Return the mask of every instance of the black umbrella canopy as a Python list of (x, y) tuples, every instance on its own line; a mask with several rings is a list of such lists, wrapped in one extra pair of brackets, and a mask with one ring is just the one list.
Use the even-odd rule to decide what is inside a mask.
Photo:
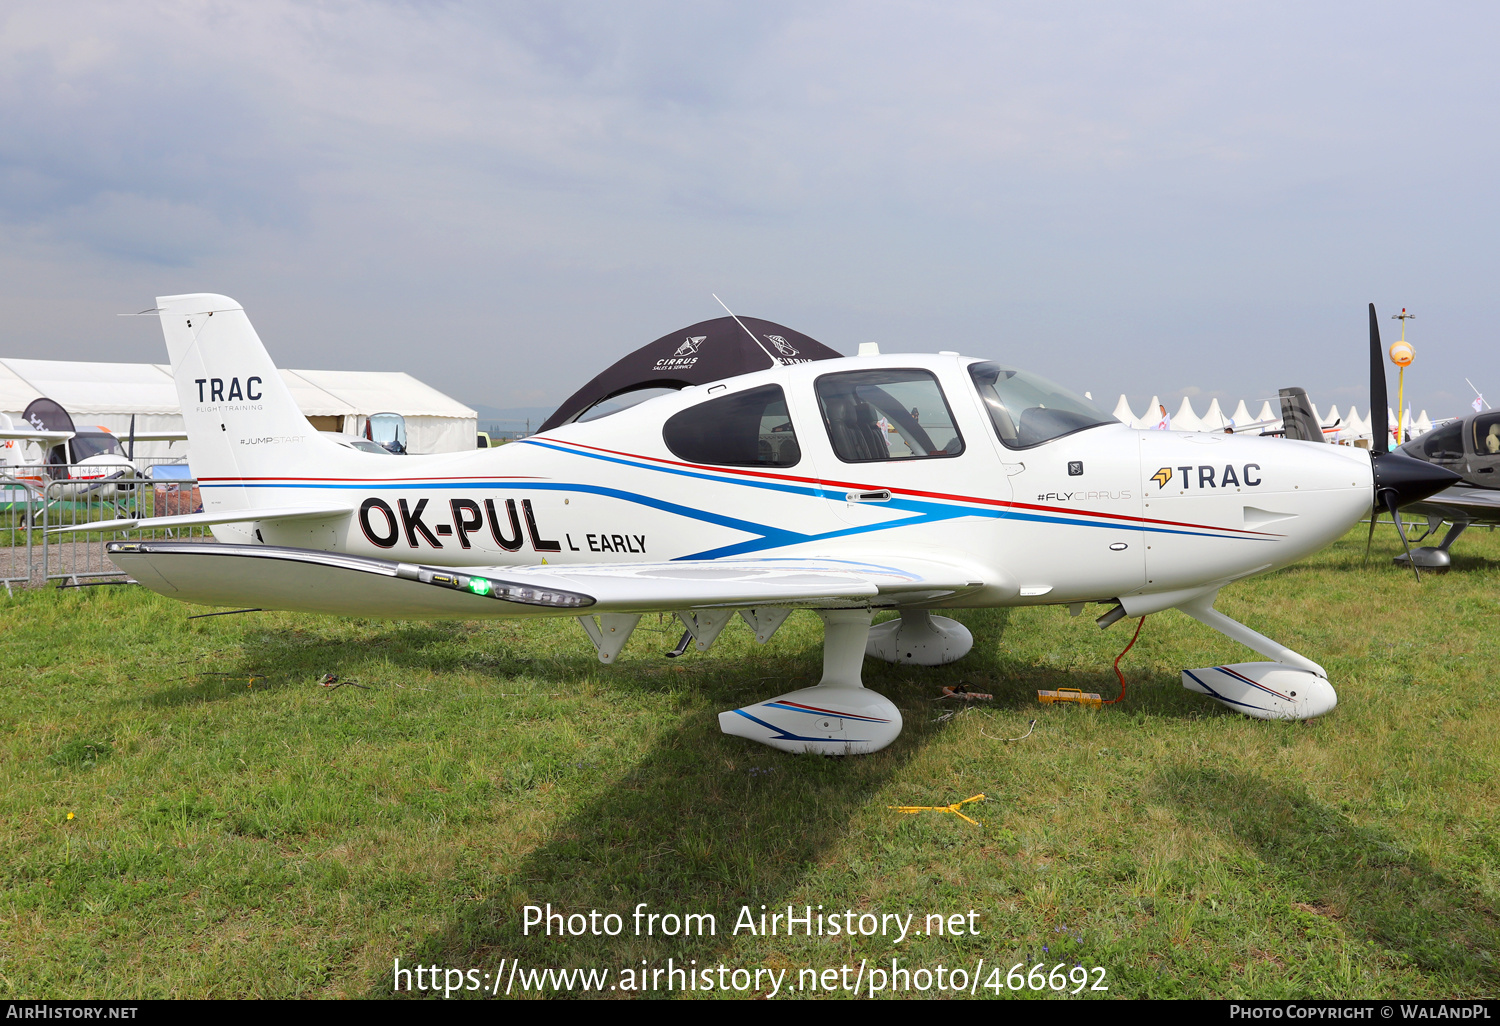
[(600, 402), (641, 389), (679, 388), (711, 382), (769, 368), (776, 365), (842, 358), (842, 354), (795, 330), (770, 321), (752, 317), (723, 317), (700, 322), (670, 333), (625, 356), (571, 395), (538, 430), (544, 432), (573, 422)]
[(62, 406), (49, 398), (38, 398), (30, 403), (23, 412), (22, 417), (31, 427), (41, 431), (58, 431), (75, 432), (75, 426), (70, 416)]

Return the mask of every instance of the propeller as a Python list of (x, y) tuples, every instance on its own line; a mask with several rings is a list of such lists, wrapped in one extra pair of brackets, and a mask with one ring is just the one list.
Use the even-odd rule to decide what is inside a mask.
[(133, 462), (134, 458), (135, 430), (136, 416), (132, 413), (130, 424), (127, 458)]
[[(1399, 535), (1401, 538), (1408, 562), (1411, 566), (1419, 583), (1421, 579), (1419, 569), (1416, 562), (1412, 559), (1411, 551), (1398, 510), (1398, 498), (1395, 490), (1387, 488), (1380, 491), (1379, 496), (1391, 514)], [(1372, 511), (1372, 534), (1373, 528), (1374, 515)]]
[(1370, 362), (1372, 443), (1371, 458), (1374, 486), (1374, 499), (1365, 557), (1369, 558), (1375, 525), (1383, 507), (1391, 513), (1414, 573), (1420, 583), (1420, 572), (1415, 561), (1411, 559), (1410, 549), (1398, 511), (1400, 506), (1417, 502), (1461, 480), (1460, 476), (1444, 468), (1398, 451), (1391, 451), (1385, 374), (1378, 322), (1373, 302), (1369, 306), (1370, 330)]
[[(1372, 434), (1371, 447), (1373, 462), (1375, 453), (1388, 452), (1389, 430), (1387, 411), (1387, 390), (1378, 320), (1374, 305), (1369, 303), (1370, 352), (1370, 393)], [(1379, 515), (1379, 506), (1373, 506), (1364, 561), (1368, 562), (1373, 540), (1373, 534)]]
[(1377, 316), (1373, 303), (1369, 303), (1370, 345), (1370, 393), (1372, 424), (1372, 452), (1384, 453), (1389, 452), (1389, 439), (1388, 400), (1384, 364), (1384, 353), (1382, 347)]

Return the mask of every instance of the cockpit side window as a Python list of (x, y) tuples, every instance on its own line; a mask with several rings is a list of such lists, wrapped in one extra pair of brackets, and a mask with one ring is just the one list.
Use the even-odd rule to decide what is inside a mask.
[(823, 375), (816, 380), (815, 387), (821, 411), (833, 449), (840, 460), (849, 463), (946, 457), (961, 455), (965, 446), (939, 383), (930, 372), (918, 369), (880, 369)]
[(704, 402), (669, 417), (663, 428), (663, 439), (670, 451), (683, 460), (694, 463), (735, 466), (792, 467), (800, 461), (800, 447), (789, 415), (784, 393), (780, 385), (765, 385)]
[(1477, 416), (1474, 420), (1473, 435), (1475, 453), (1481, 456), (1500, 455), (1500, 413)]
[(1118, 422), (1100, 412), (1087, 400), (1034, 375), (1004, 367), (996, 363), (985, 362), (969, 365), (970, 375), (1001, 442), (1007, 447), (1018, 449), (1028, 448), (1088, 428)]

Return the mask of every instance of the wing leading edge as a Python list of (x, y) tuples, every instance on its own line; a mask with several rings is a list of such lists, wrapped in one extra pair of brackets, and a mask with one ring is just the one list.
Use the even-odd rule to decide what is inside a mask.
[(169, 597), (210, 606), (242, 606), (354, 616), (397, 619), (502, 618), (779, 606), (817, 607), (910, 605), (938, 602), (984, 586), (969, 569), (903, 556), (899, 564), (851, 559), (762, 559), (565, 566), (444, 568), (304, 549), (181, 542), (113, 542), (107, 547), (109, 558), (141, 584)]

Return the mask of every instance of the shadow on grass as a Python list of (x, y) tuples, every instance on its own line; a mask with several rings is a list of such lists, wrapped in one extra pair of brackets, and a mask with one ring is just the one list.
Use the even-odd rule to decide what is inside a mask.
[[(1107, 656), (1094, 666), (1082, 667), (1047, 664), (1018, 658), (1007, 651), (1004, 642), (1011, 621), (1011, 609), (958, 610), (959, 616), (976, 638), (975, 648), (968, 656), (951, 666), (920, 670), (908, 667), (887, 667), (870, 659), (866, 661), (865, 683), (879, 690), (883, 678), (896, 674), (924, 673), (934, 692), (944, 684), (968, 683), (995, 696), (985, 707), (1012, 711), (1039, 710), (1037, 691), (1071, 688), (1100, 695), (1107, 702), (1119, 695), (1120, 685)], [(1149, 670), (1131, 662), (1143, 651), (1138, 646), (1119, 664), (1129, 690), (1126, 703), (1099, 710), (1102, 715), (1149, 715), (1181, 719), (1238, 715), (1216, 702), (1182, 687), (1179, 673)], [(1135, 620), (1127, 619), (1113, 629), (1120, 649), (1127, 645), (1135, 629)]]
[[(633, 768), (562, 821), (516, 871), (492, 882), (486, 900), (464, 908), (446, 925), (401, 954), (401, 963), (497, 970), (519, 960), (522, 969), (563, 968), (665, 968), (669, 956), (677, 966), (733, 964), (734, 925), (745, 905), (756, 915), (786, 907), (879, 791), (948, 726), (932, 721), (946, 706), (932, 701), (941, 685), (1015, 673), (997, 649), (1010, 620), (1007, 611), (968, 612), (964, 617), (985, 642), (958, 664), (930, 669), (865, 662), (865, 682), (901, 707), (906, 726), (894, 745), (873, 755), (841, 759), (788, 755), (719, 733), (717, 712), (749, 701), (732, 663), (698, 680), (700, 695)], [(523, 908), (548, 905), (565, 916), (616, 913), (624, 922), (619, 936), (522, 936)], [(692, 936), (637, 936), (632, 912), (644, 904), (644, 914), (712, 913), (717, 932)], [(806, 667), (814, 681), (822, 646), (810, 645), (785, 662)], [(392, 977), (384, 971), (368, 982), (371, 997), (391, 995)], [(1026, 681), (1011, 699), (1035, 705), (1034, 681)], [(769, 698), (784, 681), (775, 678), (755, 690), (754, 698)], [(1068, 685), (1078, 675), (1048, 670), (1046, 683)], [(641, 686), (623, 675), (622, 686)]]
[(1276, 874), (1296, 880), (1311, 899), (1331, 909), (1345, 929), (1359, 941), (1374, 941), (1451, 985), (1455, 994), (1493, 994), (1500, 985), (1500, 919), (1482, 894), (1443, 875), (1422, 858), (1404, 849), (1388, 830), (1359, 826), (1305, 795), (1249, 774), (1179, 767), (1161, 774), (1158, 783), (1161, 793), (1186, 816), (1200, 820), (1248, 845)]
[(171, 665), (178, 673), (168, 679), (169, 686), (129, 702), (158, 708), (246, 697), (250, 679), (260, 688), (311, 684), (330, 672), (346, 679), (366, 677), (372, 661), (436, 672), (470, 668), (501, 679), (535, 671), (543, 659), (477, 652), (467, 646), (470, 627), (466, 621), (371, 623), (368, 636), (360, 640), (305, 634), (296, 628), (259, 630), (249, 634), (232, 656), (212, 651)]
[[(602, 968), (665, 968), (670, 957), (678, 967), (717, 965), (735, 941), (733, 930), (742, 906), (785, 908), (800, 884), (848, 829), (850, 820), (920, 750), (928, 731), (907, 729), (893, 746), (873, 755), (841, 759), (789, 755), (720, 733), (717, 718), (720, 694), (733, 689), (723, 676), (708, 684), (707, 702), (695, 702), (634, 767), (552, 830), (548, 841), (530, 854), (516, 872), (494, 882), (490, 899), (461, 911), (450, 923), (402, 955), (402, 962), (494, 970), (518, 958), (522, 968), (565, 967)], [(623, 932), (616, 936), (522, 936), (523, 905), (548, 906), (564, 914), (615, 913), (623, 918)], [(643, 903), (645, 914), (713, 914), (714, 933), (689, 936), (636, 936), (632, 912)], [(390, 996), (393, 978), (385, 971), (369, 982), (369, 996)]]

